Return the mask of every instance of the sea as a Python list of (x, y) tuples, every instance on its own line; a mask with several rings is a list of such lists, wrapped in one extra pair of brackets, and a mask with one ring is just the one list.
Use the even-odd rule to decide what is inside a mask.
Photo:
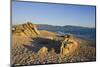
[(68, 34), (73, 35), (77, 37), (82, 38), (89, 40), (96, 40), (96, 29), (86, 29), (88, 30), (84, 29), (86, 30), (70, 30), (66, 31), (68, 30), (64, 31), (65, 30), (61, 31), (60, 30), (55, 32), (59, 33), (61, 35), (67, 35)]

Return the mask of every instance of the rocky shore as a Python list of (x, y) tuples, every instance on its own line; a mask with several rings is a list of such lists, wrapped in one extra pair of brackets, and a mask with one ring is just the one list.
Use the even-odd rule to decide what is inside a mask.
[(54, 63), (52, 64), (59, 63), (68, 63), (83, 62), (92, 61), (96, 61), (96, 52), (95, 43), (94, 43), (91, 41), (83, 39), (78, 38), (71, 35), (67, 35), (61, 36), (59, 34), (45, 30), (37, 30), (37, 29), (36, 25), (29, 22), (28, 23), (17, 25), (12, 28), (12, 43), (11, 48), (12, 46), (11, 51), (11, 60), (12, 66), (25, 65), (30, 65), (45, 64), (49, 64)]

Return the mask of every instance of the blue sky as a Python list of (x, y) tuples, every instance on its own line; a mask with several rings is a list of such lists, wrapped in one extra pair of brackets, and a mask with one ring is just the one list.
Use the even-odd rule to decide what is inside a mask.
[(95, 6), (87, 6), (73, 5), (65, 4), (67, 5), (61, 4), (52, 4), (42, 3), (26, 2), (18, 2), (14, 1), (13, 3), (12, 1), (12, 24), (16, 24), (27, 23), (25, 22), (29, 21), (36, 24), (43, 24), (58, 25), (60, 26), (67, 25), (81, 26), (88, 27), (95, 27)]

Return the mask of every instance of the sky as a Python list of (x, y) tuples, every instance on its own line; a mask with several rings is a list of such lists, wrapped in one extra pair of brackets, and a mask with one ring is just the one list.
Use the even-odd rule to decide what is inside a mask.
[(66, 4), (62, 4), (46, 3), (41, 3), (31, 2), (27, 2), (13, 1), (12, 4), (12, 24), (22, 24), (28, 22), (28, 21), (33, 23), (36, 24), (46, 24), (59, 26), (70, 25), (76, 26), (91, 27), (95, 27), (95, 13), (96, 9), (95, 11), (95, 6), (88, 6), (76, 5)]

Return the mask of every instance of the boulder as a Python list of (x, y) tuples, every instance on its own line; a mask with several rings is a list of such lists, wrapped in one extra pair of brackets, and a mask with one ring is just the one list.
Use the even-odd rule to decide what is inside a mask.
[(38, 54), (38, 56), (40, 60), (44, 60), (44, 59), (46, 56), (48, 52), (48, 48), (47, 47), (44, 47), (40, 48), (40, 49), (37, 54)]
[(62, 57), (67, 56), (68, 56), (73, 52), (75, 51), (78, 46), (78, 44), (76, 40), (72, 37), (70, 38), (71, 37), (68, 37), (64, 38), (64, 39), (61, 44), (60, 53), (60, 54)]

